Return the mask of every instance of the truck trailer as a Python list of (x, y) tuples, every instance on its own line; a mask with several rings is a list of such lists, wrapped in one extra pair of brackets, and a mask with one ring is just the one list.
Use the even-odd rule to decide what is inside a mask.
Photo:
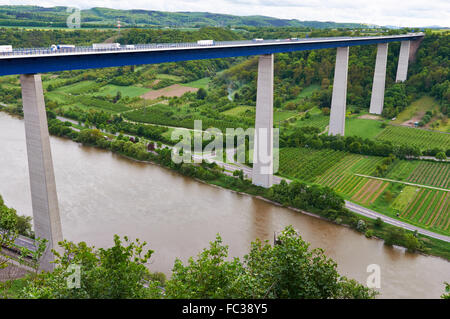
[(198, 39), (197, 44), (203, 46), (214, 45), (215, 41), (214, 43), (214, 40), (199, 40)]
[(0, 52), (12, 52), (12, 46), (10, 45), (0, 45)]
[(118, 43), (94, 43), (92, 46), (93, 49), (118, 49), (120, 48), (120, 44)]

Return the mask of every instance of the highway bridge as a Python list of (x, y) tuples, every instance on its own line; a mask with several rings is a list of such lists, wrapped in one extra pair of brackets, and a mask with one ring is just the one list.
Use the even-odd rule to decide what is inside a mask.
[(231, 41), (215, 42), (211, 45), (200, 45), (196, 43), (169, 43), (132, 45), (132, 47), (125, 45), (115, 48), (96, 49), (89, 47), (64, 48), (60, 50), (53, 50), (49, 47), (43, 48), (23, 48), (15, 49), (11, 52), (0, 52), (0, 75), (42, 73), (68, 70), (97, 68), (182, 61), (256, 55), (280, 53), (299, 51), (375, 44), (404, 41), (413, 41), (423, 38), (422, 32), (403, 35), (360, 37), (335, 37), (265, 40), (259, 41)]
[[(51, 249), (58, 249), (57, 243), (63, 239), (50, 145), (43, 91), (40, 73), (85, 69), (183, 61), (259, 55), (258, 67), (256, 109), (253, 160), (252, 183), (269, 188), (273, 183), (273, 71), (274, 54), (308, 50), (336, 48), (336, 60), (330, 116), (329, 135), (344, 135), (346, 106), (349, 47), (360, 45), (377, 45), (377, 51), (370, 107), (370, 113), (381, 114), (383, 108), (388, 47), (388, 43), (401, 42), (400, 47), (396, 81), (401, 82), (406, 80), (409, 61), (413, 59), (424, 34), (420, 33), (411, 33), (402, 35), (320, 38), (286, 39), (221, 42), (213, 42), (207, 45), (196, 43), (153, 44), (120, 46), (113, 48), (74, 47), (57, 50), (46, 48), (15, 49), (10, 52), (0, 52), (0, 75), (20, 74), (25, 125), (35, 236), (48, 239), (49, 245), (41, 263), (41, 268), (51, 270), (53, 257)], [(259, 158), (264, 156), (268, 161), (264, 162)]]

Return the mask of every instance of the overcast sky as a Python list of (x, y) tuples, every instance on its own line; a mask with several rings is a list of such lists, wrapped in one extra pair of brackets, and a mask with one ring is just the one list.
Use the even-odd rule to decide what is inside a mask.
[(437, 25), (450, 27), (450, 0), (444, 0), (134, 0), (130, 1), (118, 0), (0, 0), (0, 4), (19, 5), (19, 4), (36, 5), (48, 7), (55, 6), (76, 6), (82, 9), (94, 7), (104, 7), (120, 9), (140, 9), (170, 11), (194, 11), (233, 14), (234, 15), (262, 15), (288, 19), (367, 23), (381, 25), (408, 26), (416, 27)]

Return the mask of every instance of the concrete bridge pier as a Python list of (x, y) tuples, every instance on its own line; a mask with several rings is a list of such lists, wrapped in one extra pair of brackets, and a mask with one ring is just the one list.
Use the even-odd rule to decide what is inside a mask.
[(406, 81), (407, 77), (408, 66), (410, 55), (410, 41), (401, 41), (400, 51), (399, 55), (397, 71), (396, 78), (396, 82), (402, 82)]
[(349, 47), (338, 47), (337, 50), (335, 70), (330, 115), (329, 131), (329, 135), (339, 135), (344, 136), (345, 128), (346, 101), (347, 93), (348, 60), (349, 56)]
[(47, 248), (40, 262), (40, 266), (41, 270), (51, 271), (54, 267), (51, 262), (54, 258), (51, 249), (58, 249), (58, 242), (63, 240), (58, 203), (49, 136), (41, 76), (37, 74), (26, 74), (20, 76), (22, 91), (23, 107), (25, 126), (31, 193), (33, 216), (33, 221), (36, 237), (48, 239)]
[(388, 51), (388, 43), (380, 43), (377, 47), (377, 53), (375, 67), (371, 97), (370, 108), (369, 112), (373, 114), (381, 114), (383, 109), (384, 101), (385, 86), (386, 74), (386, 70)]
[(267, 188), (272, 186), (273, 168), (273, 101), (274, 57), (272, 53), (268, 55), (263, 55), (259, 56), (257, 87), (256, 112), (253, 157), (253, 163), (252, 184), (262, 186)]

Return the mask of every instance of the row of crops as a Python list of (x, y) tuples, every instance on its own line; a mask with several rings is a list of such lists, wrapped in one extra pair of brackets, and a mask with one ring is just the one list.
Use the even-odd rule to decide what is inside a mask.
[(353, 189), (354, 194), (351, 199), (356, 202), (368, 205), (372, 205), (389, 185), (389, 183), (381, 180), (373, 179), (366, 180), (365, 182), (361, 182), (358, 186)]
[[(315, 178), (313, 182), (330, 187), (350, 200), (397, 218), (397, 213), (401, 214), (399, 218), (425, 228), (444, 233), (449, 232), (449, 192), (421, 187), (407, 186), (387, 181), (359, 176), (354, 174), (372, 175), (375, 167), (381, 162), (382, 158), (349, 154), (320, 175)], [(415, 161), (401, 161), (397, 160), (387, 178), (406, 181), (424, 185), (436, 186), (444, 188), (448, 187), (448, 179), (450, 172), (450, 164), (433, 162)], [(392, 195), (392, 188), (395, 184), (401, 189), (396, 193)], [(382, 206), (384, 211), (380, 210)]]
[(448, 134), (429, 131), (414, 128), (395, 126), (388, 126), (376, 137), (378, 140), (389, 141), (394, 144), (401, 145), (413, 145), (423, 150), (428, 149), (438, 148), (446, 150), (450, 148), (450, 135)]
[(434, 186), (444, 188), (449, 188), (450, 163), (423, 162), (420, 162), (416, 167), (411, 173), (406, 180), (410, 182), (420, 184)]
[(320, 175), (341, 161), (346, 156), (346, 152), (331, 150), (318, 150), (302, 148), (282, 148), (280, 151), (279, 171), (281, 175), (300, 179), (306, 181), (314, 181), (315, 177)]
[(450, 224), (449, 207), (449, 192), (435, 190), (424, 188), (415, 188), (415, 196), (412, 197), (405, 210), (401, 212), (400, 217), (407, 220), (423, 225), (431, 229), (434, 229), (442, 231), (449, 231)]

